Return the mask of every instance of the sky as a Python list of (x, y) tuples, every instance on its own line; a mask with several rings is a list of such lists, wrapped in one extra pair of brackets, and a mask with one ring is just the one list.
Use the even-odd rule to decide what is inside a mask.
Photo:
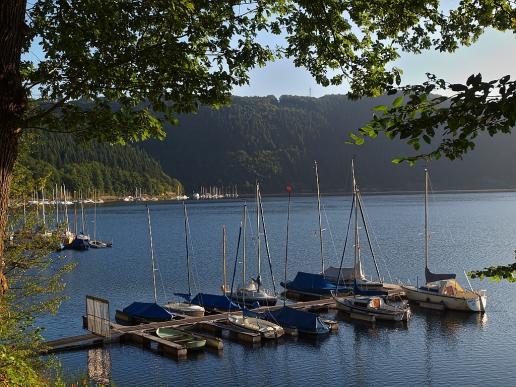
[[(516, 79), (516, 35), (511, 32), (501, 32), (493, 30), (487, 30), (475, 44), (469, 47), (463, 47), (451, 54), (431, 51), (418, 55), (404, 53), (393, 65), (403, 69), (402, 84), (412, 84), (424, 82), (426, 78), (425, 73), (430, 72), (452, 83), (464, 83), (470, 74), (482, 73), (483, 79), (490, 80), (510, 74), (512, 79)], [(250, 74), (250, 85), (234, 88), (234, 94), (239, 96), (296, 95), (319, 97), (329, 94), (345, 94), (348, 90), (347, 85), (324, 87), (317, 84), (306, 69), (295, 67), (291, 60), (283, 59), (269, 64), (263, 68), (253, 69)]]

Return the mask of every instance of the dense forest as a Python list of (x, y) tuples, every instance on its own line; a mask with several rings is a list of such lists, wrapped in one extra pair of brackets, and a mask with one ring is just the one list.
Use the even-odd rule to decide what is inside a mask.
[[(394, 165), (391, 161), (397, 157), (415, 154), (413, 150), (401, 142), (381, 136), (360, 146), (347, 144), (350, 134), (372, 118), (372, 107), (388, 102), (389, 97), (351, 101), (341, 95), (330, 95), (319, 98), (292, 96), (273, 97), (234, 97), (231, 106), (215, 110), (203, 107), (198, 114), (180, 117), (179, 126), (168, 126), (166, 141), (148, 141), (140, 145), (159, 161), (166, 172), (182, 181), (188, 192), (196, 191), (201, 186), (238, 184), (240, 192), (251, 192), (256, 179), (261, 180), (264, 191), (270, 193), (280, 193), (287, 182), (292, 183), (296, 192), (311, 192), (315, 191), (314, 160), (318, 161), (322, 192), (350, 191), (350, 158), (355, 156), (362, 189), (372, 191), (387, 191), (422, 190), (422, 163), (410, 168), (407, 164)], [(433, 160), (430, 166), (435, 189), (479, 189), (516, 188), (516, 176), (511, 169), (513, 150), (516, 140), (509, 136), (500, 135), (493, 138), (487, 136), (479, 137), (475, 151), (465, 157), (463, 161)]]
[(81, 191), (85, 194), (94, 189), (102, 194), (121, 195), (134, 194), (136, 188), (141, 188), (143, 193), (155, 195), (182, 190), (181, 183), (164, 173), (158, 162), (148, 155), (144, 150), (130, 146), (103, 144), (96, 143), (80, 144), (75, 141), (71, 135), (47, 133), (43, 134), (33, 133), (23, 140), (29, 143), (23, 149), (19, 162), (18, 170), (24, 170), (29, 179), (35, 180), (37, 186), (45, 185), (49, 194), (54, 184), (64, 184), (70, 192)]

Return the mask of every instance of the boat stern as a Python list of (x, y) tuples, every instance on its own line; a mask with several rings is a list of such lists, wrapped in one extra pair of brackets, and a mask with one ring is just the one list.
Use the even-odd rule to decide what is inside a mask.
[(487, 303), (487, 298), (486, 291), (484, 290), (480, 290), (475, 292), (475, 297), (469, 298), (467, 301), (467, 305), (470, 310), (474, 312), (481, 312), (481, 313), (485, 312), (485, 310)]

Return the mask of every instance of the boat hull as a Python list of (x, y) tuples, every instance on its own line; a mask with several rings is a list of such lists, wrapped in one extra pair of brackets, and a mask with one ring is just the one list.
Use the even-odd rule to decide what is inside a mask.
[(252, 306), (256, 305), (257, 303), (261, 306), (275, 306), (277, 302), (277, 297), (268, 295), (264, 295), (260, 293), (256, 293), (254, 294), (249, 294), (243, 295), (239, 294), (231, 296), (228, 294), (229, 298), (234, 301), (241, 305)]
[(200, 349), (205, 347), (206, 343), (206, 339), (200, 338), (187, 333), (182, 331), (177, 330), (170, 328), (158, 328), (156, 331), (156, 335), (161, 338), (171, 341), (177, 344), (182, 345), (188, 349)]
[(485, 312), (485, 309), (487, 300), (486, 296), (457, 297), (433, 293), (431, 292), (422, 290), (412, 286), (402, 286), (408, 300), (411, 302), (442, 306), (442, 308), (446, 309), (469, 312)]
[(229, 323), (240, 328), (241, 328), (258, 333), (260, 333), (263, 338), (270, 339), (276, 339), (280, 337), (285, 333), (282, 327), (278, 325), (265, 320), (253, 317), (246, 317), (229, 315), (228, 318)]
[(351, 314), (355, 314), (367, 316), (374, 316), (375, 320), (394, 321), (407, 321), (410, 317), (410, 312), (403, 310), (396, 312), (377, 310), (371, 308), (361, 307), (354, 305), (346, 299), (334, 298), (336, 302), (336, 306), (338, 310)]
[(205, 309), (201, 306), (193, 304), (183, 303), (171, 303), (164, 305), (164, 308), (170, 311), (170, 312), (194, 317), (203, 317), (205, 313)]

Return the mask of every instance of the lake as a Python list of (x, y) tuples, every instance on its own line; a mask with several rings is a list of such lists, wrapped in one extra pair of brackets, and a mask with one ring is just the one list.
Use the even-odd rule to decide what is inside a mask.
[[(252, 348), (227, 340), (222, 354), (207, 351), (180, 362), (131, 345), (113, 345), (100, 349), (66, 353), (58, 355), (66, 375), (90, 375), (93, 381), (107, 377), (119, 386), (224, 385), (385, 385), (514, 385), (516, 371), (513, 347), (516, 343), (516, 284), (471, 280), (473, 287), (488, 290), (487, 312), (483, 315), (415, 309), (409, 325), (375, 324), (352, 321), (331, 311), (324, 316), (340, 321), (339, 331), (319, 340), (287, 338)], [(67, 253), (79, 266), (66, 277), (68, 299), (55, 316), (44, 316), (37, 321), (46, 327), (44, 336), (49, 339), (83, 333), (81, 317), (84, 313), (86, 294), (110, 300), (110, 315), (134, 301), (152, 301), (153, 293), (146, 210), (141, 203), (98, 205), (97, 214), (97, 237), (113, 241), (113, 248)], [(455, 272), (459, 281), (467, 288), (464, 271), (513, 262), (516, 245), (516, 193), (462, 193), (458, 194), (435, 194), (430, 196), (430, 269), (435, 272)], [(381, 272), (386, 282), (421, 281), (424, 275), (423, 250), (424, 211), (422, 194), (408, 195), (367, 195), (362, 198)], [(222, 224), (226, 225), (228, 234), (228, 274), (232, 275), (239, 225), (242, 218), (244, 199), (188, 202), (193, 268), (194, 292), (219, 292), (222, 281)], [(151, 202), (150, 206), (156, 259), (159, 269), (157, 277), (159, 303), (173, 299), (173, 293), (187, 290), (183, 209), (180, 202)], [(321, 267), (316, 197), (294, 197), (292, 201), (289, 250), (289, 280), (299, 271), (319, 272)], [(351, 201), (351, 196), (326, 196), (322, 198), (325, 265), (338, 266), (342, 252)], [(263, 203), (274, 274), (278, 286), (283, 278), (287, 198), (269, 197)], [(256, 239), (248, 237), (248, 273), (254, 277), (256, 273)], [(362, 246), (365, 273), (375, 279), (375, 269), (364, 239)], [(250, 219), (249, 236), (256, 228), (254, 199), (247, 199)], [(263, 252), (262, 275), (267, 285), (271, 283), (266, 256)], [(345, 265), (351, 266), (353, 258), (351, 241), (344, 259)], [(236, 282), (241, 282), (240, 258)], [(92, 208), (88, 212), (91, 235)]]

